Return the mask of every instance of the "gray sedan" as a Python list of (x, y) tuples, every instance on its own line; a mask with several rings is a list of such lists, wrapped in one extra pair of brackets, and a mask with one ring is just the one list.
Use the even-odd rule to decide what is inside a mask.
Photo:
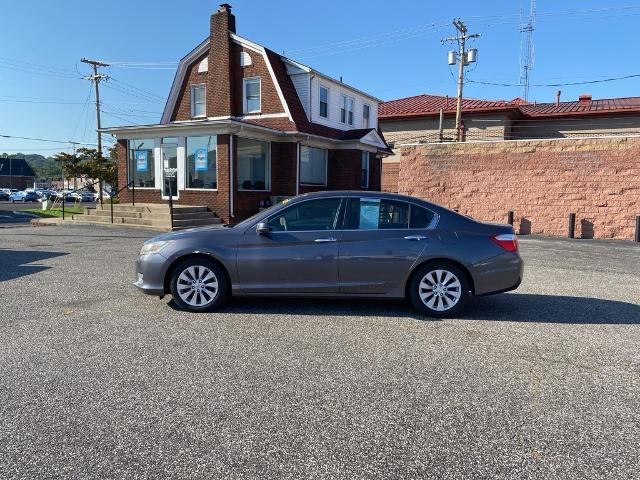
[(376, 192), (328, 192), (302, 195), (276, 205), (234, 226), (198, 228), (160, 235), (144, 243), (137, 264), (137, 287), (145, 293), (160, 296), (170, 293), (178, 306), (189, 311), (211, 311), (218, 307), (230, 296), (297, 296), (314, 297), (407, 298), (418, 311), (432, 316), (443, 317), (457, 314), (472, 295), (486, 295), (516, 289), (523, 277), (523, 262), (519, 255), (516, 237), (511, 226), (482, 223), (437, 205), (412, 197)]

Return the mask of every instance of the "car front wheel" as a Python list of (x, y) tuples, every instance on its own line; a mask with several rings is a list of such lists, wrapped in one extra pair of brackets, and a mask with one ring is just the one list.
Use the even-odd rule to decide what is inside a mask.
[(173, 271), (170, 285), (172, 296), (176, 304), (182, 309), (195, 312), (212, 311), (223, 303), (227, 295), (228, 284), (226, 274), (223, 269), (214, 262), (203, 258), (193, 258), (181, 262)]
[(462, 310), (470, 297), (469, 286), (465, 273), (458, 266), (444, 262), (428, 264), (419, 268), (412, 277), (409, 289), (409, 299), (416, 310), (429, 316), (442, 318), (454, 316)]

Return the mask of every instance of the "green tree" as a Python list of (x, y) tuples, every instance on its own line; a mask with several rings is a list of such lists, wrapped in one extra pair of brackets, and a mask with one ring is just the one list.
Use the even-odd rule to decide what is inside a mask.
[(60, 152), (53, 157), (60, 165), (62, 169), (65, 179), (73, 178), (74, 179), (82, 175), (83, 171), (82, 162), (83, 159), (75, 153), (72, 154), (64, 152)]
[(110, 149), (110, 153), (109, 157), (103, 156), (97, 149), (79, 148), (78, 155), (82, 160), (82, 172), (90, 178), (95, 179), (99, 179), (117, 189), (118, 172), (117, 171), (117, 153), (114, 148)]

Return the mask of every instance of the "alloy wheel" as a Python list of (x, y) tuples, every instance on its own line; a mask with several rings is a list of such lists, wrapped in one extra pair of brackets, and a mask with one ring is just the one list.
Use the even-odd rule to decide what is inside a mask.
[(212, 270), (205, 266), (199, 265), (195, 265), (185, 268), (178, 277), (176, 288), (180, 299), (187, 304), (194, 307), (204, 307), (212, 303), (217, 297), (219, 290), (218, 278)]
[(437, 312), (443, 312), (451, 309), (458, 303), (462, 295), (462, 289), (460, 281), (454, 273), (444, 269), (437, 269), (428, 272), (424, 275), (419, 284), (419, 294), (420, 298), (426, 307)]

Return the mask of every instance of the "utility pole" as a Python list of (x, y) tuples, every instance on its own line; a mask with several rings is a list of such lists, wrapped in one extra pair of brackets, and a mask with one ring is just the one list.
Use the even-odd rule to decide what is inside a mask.
[(458, 52), (452, 51), (449, 52), (449, 65), (454, 65), (458, 59), (459, 61), (458, 75), (457, 82), (457, 95), (456, 122), (455, 126), (456, 130), (457, 140), (462, 142), (463, 136), (461, 125), (462, 101), (464, 81), (464, 67), (471, 63), (475, 63), (477, 56), (477, 49), (471, 49), (467, 52), (466, 45), (466, 40), (478, 38), (481, 34), (468, 34), (468, 29), (462, 20), (458, 19), (454, 19), (453, 24), (458, 33), (455, 37), (449, 37), (442, 39), (442, 43), (450, 43), (457, 42), (459, 47)]
[[(100, 61), (92, 60), (82, 57), (81, 62), (91, 65), (93, 69), (93, 75), (85, 76), (84, 79), (93, 81), (95, 86), (96, 104), (96, 120), (97, 142), (98, 151), (101, 157), (102, 155), (102, 148), (101, 131), (100, 133), (101, 125), (100, 106), (99, 85), (100, 81), (108, 79), (110, 77), (98, 73), (98, 67), (108, 67), (109, 65)], [(103, 186), (102, 179), (99, 179), (99, 193), (101, 206), (103, 199)]]

